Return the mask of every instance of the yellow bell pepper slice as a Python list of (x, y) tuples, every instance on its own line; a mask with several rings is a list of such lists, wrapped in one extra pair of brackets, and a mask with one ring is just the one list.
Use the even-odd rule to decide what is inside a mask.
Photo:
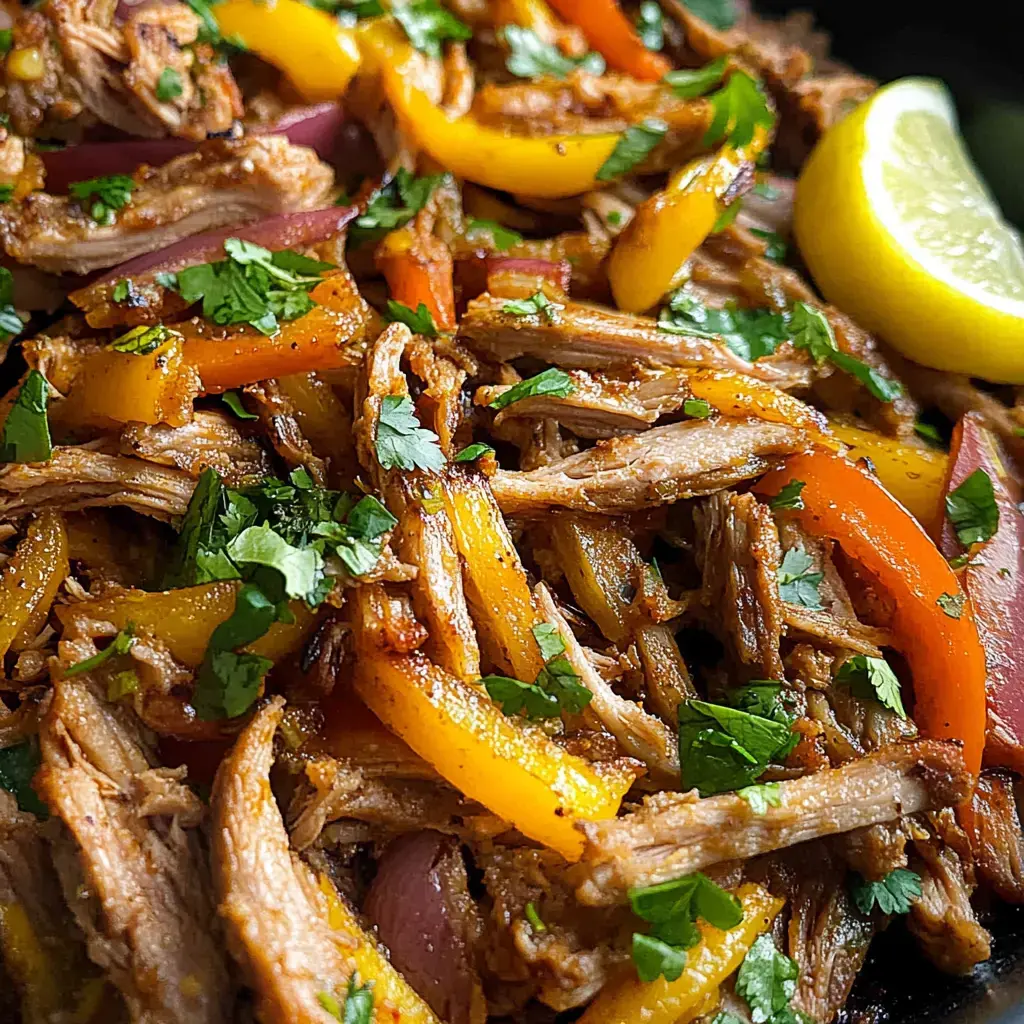
[[(58, 607), (56, 613), (65, 631), (89, 620), (109, 622), (121, 630), (132, 622), (136, 628), (163, 641), (176, 659), (189, 667), (196, 667), (201, 664), (213, 630), (233, 613), (240, 584), (236, 581), (218, 581), (191, 587), (159, 592), (131, 590)], [(289, 606), (295, 621), (291, 623), (274, 622), (266, 634), (243, 649), (276, 662), (299, 647), (313, 627), (315, 616), (301, 601), (292, 601)]]
[(937, 523), (941, 514), (945, 480), (948, 466), (948, 456), (940, 451), (909, 446), (874, 432), (832, 422), (832, 431), (838, 439), (850, 446), (848, 457), (855, 461), (861, 458), (869, 459), (880, 482), (927, 530), (931, 530)]
[(647, 983), (641, 981), (632, 973), (606, 986), (581, 1018), (580, 1024), (673, 1024), (694, 1019), (694, 1011), (707, 1005), (715, 989), (735, 971), (758, 936), (768, 930), (784, 903), (756, 884), (746, 883), (733, 892), (742, 905), (743, 918), (739, 925), (728, 931), (722, 931), (703, 922), (698, 923), (702, 940), (687, 952), (686, 966), (678, 979), (669, 982), (663, 977)]
[(750, 145), (737, 149), (726, 145), (715, 154), (693, 160), (673, 176), (664, 190), (656, 193), (638, 207), (633, 219), (617, 240), (609, 259), (608, 278), (618, 308), (628, 312), (641, 312), (651, 308), (668, 292), (682, 265), (712, 231), (723, 209), (721, 200), (749, 162), (767, 145), (767, 134), (759, 126)]
[(618, 134), (531, 137), (513, 136), (481, 124), (471, 114), (452, 119), (415, 84), (418, 76), (413, 63), (418, 57), (390, 20), (382, 18), (358, 31), (365, 58), (375, 64), (381, 75), (386, 95), (404, 131), (422, 149), (454, 175), (491, 188), (543, 198), (559, 198), (580, 194), (598, 186), (597, 173), (622, 137)]
[(59, 586), (69, 572), (67, 535), (62, 517), (54, 510), (43, 510), (28, 526), (26, 535), (0, 573), (0, 659), (9, 649), (20, 650), (33, 640), (45, 622)]
[(359, 67), (362, 59), (355, 32), (341, 26), (331, 14), (296, 0), (226, 0), (215, 7), (215, 16), (223, 36), (237, 39), (258, 56), (284, 73), (306, 102), (313, 103), (340, 98)]
[(594, 766), (554, 743), (539, 727), (505, 716), (481, 689), (453, 677), (416, 651), (407, 656), (374, 648), (372, 630), (357, 629), (357, 664), (354, 683), (357, 694), (378, 717), (453, 786), (520, 830), (523, 834), (561, 853), (567, 860), (577, 861), (583, 853), (583, 835), (574, 827), (577, 821), (614, 817), (634, 778), (631, 771), (599, 773)]

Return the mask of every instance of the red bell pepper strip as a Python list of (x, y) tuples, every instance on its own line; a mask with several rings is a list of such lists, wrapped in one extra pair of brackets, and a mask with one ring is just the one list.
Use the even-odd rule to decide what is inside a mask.
[(609, 67), (629, 74), (639, 80), (660, 81), (671, 68), (666, 58), (647, 49), (616, 0), (549, 0), (550, 6), (562, 17), (582, 30), (589, 44), (604, 57)]
[[(985, 470), (991, 480), (999, 515), (999, 529), (989, 541), (972, 549), (972, 557), (958, 578), (973, 604), (988, 669), (987, 692), (987, 727), (984, 760), (985, 766), (1004, 767), (1024, 774), (1024, 629), (1024, 516), (1018, 506), (1022, 494), (1002, 459), (999, 442), (975, 414), (968, 414), (958, 423), (952, 439), (950, 469), (944, 491), (946, 495), (977, 469)], [(941, 550), (949, 559), (964, 554), (951, 524), (944, 520), (940, 542)]]
[(956, 598), (962, 593), (957, 577), (921, 526), (872, 476), (844, 458), (818, 451), (790, 457), (783, 467), (764, 476), (756, 490), (774, 496), (790, 481), (804, 481), (801, 497), (805, 508), (793, 513), (808, 532), (836, 540), (847, 555), (870, 572), (895, 603), (891, 626), (894, 645), (904, 655), (914, 679), (914, 720), (926, 736), (961, 741), (966, 768), (977, 778), (980, 771), (985, 740), (985, 660), (970, 602), (964, 604), (959, 618), (950, 617), (937, 602), (944, 593)]

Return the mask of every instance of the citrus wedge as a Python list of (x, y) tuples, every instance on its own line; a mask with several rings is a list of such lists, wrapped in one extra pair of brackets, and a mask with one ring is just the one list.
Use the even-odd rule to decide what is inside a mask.
[(915, 361), (932, 367), (1006, 383), (1024, 383), (1024, 249), (979, 178), (961, 141), (952, 101), (942, 83), (914, 77), (889, 84), (828, 132), (811, 155), (797, 184), (793, 226), (802, 256), (824, 296)]

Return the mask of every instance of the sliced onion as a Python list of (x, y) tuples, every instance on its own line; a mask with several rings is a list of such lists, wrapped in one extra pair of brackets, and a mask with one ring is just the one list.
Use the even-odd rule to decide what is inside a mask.
[(442, 1020), (452, 1024), (471, 1024), (475, 1004), (479, 1008), (479, 983), (470, 961), (466, 930), (458, 922), (456, 906), (467, 901), (465, 869), (456, 839), (431, 831), (407, 834), (393, 841), (385, 850), (363, 908), (368, 917), (376, 924), (381, 940), (390, 951), (392, 963)]
[(464, 298), (472, 298), (488, 290), (490, 280), (500, 275), (517, 278), (525, 282), (531, 279), (546, 279), (563, 291), (568, 292), (571, 279), (572, 265), (566, 260), (552, 261), (534, 258), (490, 255), (483, 252), (457, 256), (455, 266), (456, 278)]
[[(178, 138), (165, 138), (150, 140), (89, 141), (41, 155), (46, 171), (46, 189), (53, 193), (66, 192), (70, 183), (113, 174), (132, 174), (141, 165), (159, 166), (176, 157), (196, 149), (197, 142)], [(311, 147), (323, 159), (330, 162), (337, 158), (342, 147), (345, 116), (342, 106), (337, 103), (324, 103), (311, 106), (293, 108), (274, 121), (263, 125), (252, 125), (247, 130), (252, 134), (284, 134), (293, 144)]]

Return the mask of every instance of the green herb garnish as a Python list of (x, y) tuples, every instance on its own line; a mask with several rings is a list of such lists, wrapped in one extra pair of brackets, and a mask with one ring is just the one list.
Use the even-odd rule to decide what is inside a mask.
[(836, 682), (850, 687), (855, 696), (863, 698), (875, 698), (884, 706), (895, 712), (900, 718), (906, 720), (907, 716), (901, 700), (901, 692), (899, 680), (885, 660), (864, 655), (853, 655), (841, 664), (835, 674)]
[(132, 192), (138, 187), (131, 177), (124, 175), (112, 175), (71, 183), (68, 187), (69, 193), (86, 205), (90, 215), (96, 223), (106, 226), (113, 224), (115, 219), (115, 212), (126, 206), (130, 201)]
[(780, 598), (784, 601), (814, 610), (822, 609), (818, 588), (824, 577), (824, 573), (811, 571), (815, 559), (803, 551), (792, 547), (785, 554), (778, 572), (778, 586)]
[(182, 96), (184, 86), (180, 74), (175, 68), (165, 67), (158, 78), (155, 90), (156, 100), (165, 103)]
[(529, 316), (534, 315), (543, 317), (550, 324), (558, 323), (558, 313), (563, 308), (562, 304), (551, 302), (543, 292), (539, 291), (526, 299), (515, 299), (507, 301), (501, 308), (503, 313), (519, 316)]
[(414, 48), (438, 60), (442, 55), (442, 43), (448, 40), (465, 41), (472, 37), (471, 29), (442, 6), (435, 0), (411, 0), (411, 2), (396, 4), (391, 9), (392, 14), (402, 27)]
[(626, 174), (645, 159), (664, 137), (668, 130), (667, 122), (654, 118), (648, 118), (639, 124), (630, 126), (619, 138), (613, 151), (598, 170), (596, 178), (601, 181), (609, 181)]
[(496, 251), (505, 251), (523, 241), (523, 236), (517, 232), (507, 228), (493, 220), (469, 218), (466, 234), (466, 238), (471, 242), (483, 235), (489, 237)]
[(413, 333), (422, 335), (426, 337), (435, 337), (439, 334), (430, 311), (424, 303), (420, 302), (415, 311), (403, 304), (393, 299), (388, 299), (385, 317), (389, 322), (399, 322), (408, 326)]
[(660, 5), (654, 0), (643, 0), (639, 8), (635, 23), (637, 33), (647, 49), (654, 51), (661, 51), (664, 46), (664, 19)]
[(856, 905), (864, 914), (869, 914), (876, 905), (884, 914), (908, 914), (912, 904), (921, 896), (920, 876), (914, 871), (904, 868), (896, 868), (878, 882), (870, 882), (860, 876), (852, 876), (850, 886), (851, 894)]
[(135, 642), (134, 633), (134, 624), (129, 622), (104, 649), (92, 656), (74, 664), (64, 669), (64, 675), (68, 677), (91, 671), (116, 656), (126, 654)]
[(375, 444), (377, 456), (383, 469), (399, 468), (405, 470), (420, 469), (433, 472), (439, 471), (446, 461), (438, 445), (438, 435), (420, 426), (412, 401), (408, 396), (391, 395), (383, 398)]
[(506, 63), (507, 70), (515, 76), (530, 79), (548, 75), (562, 80), (578, 68), (595, 75), (602, 75), (605, 69), (605, 60), (600, 54), (592, 52), (580, 58), (571, 58), (564, 55), (556, 46), (546, 43), (532, 30), (511, 24), (501, 29), (501, 34), (510, 50)]
[(805, 507), (801, 494), (806, 482), (799, 480), (792, 480), (783, 487), (776, 496), (770, 499), (769, 506), (775, 511), (788, 510), (801, 510)]
[(47, 415), (47, 406), (49, 395), (49, 385), (42, 373), (34, 369), (29, 371), (8, 414), (0, 441), (0, 462), (32, 463), (48, 461), (53, 453)]
[(520, 382), (498, 396), (488, 403), (489, 408), (500, 410), (528, 397), (547, 396), (558, 398), (565, 398), (575, 390), (572, 380), (566, 372), (556, 368), (550, 368), (531, 378)]
[(999, 524), (999, 510), (996, 503), (992, 481), (987, 472), (979, 468), (973, 472), (945, 497), (946, 514), (954, 528), (960, 543), (965, 547), (988, 541), (997, 532)]

